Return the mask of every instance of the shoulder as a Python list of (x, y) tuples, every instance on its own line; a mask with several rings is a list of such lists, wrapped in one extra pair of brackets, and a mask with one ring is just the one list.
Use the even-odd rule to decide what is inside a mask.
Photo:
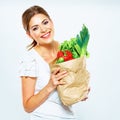
[(35, 52), (34, 54), (31, 50), (29, 51), (25, 51), (21, 56), (19, 62), (19, 67), (18, 72), (19, 70), (19, 76), (23, 76), (36, 77), (38, 75), (37, 68), (37, 63), (35, 57), (34, 58), (35, 54), (34, 56)]
[(20, 61), (33, 61), (31, 60), (35, 59), (35, 54), (32, 49), (30, 50), (25, 50), (24, 53), (22, 53), (20, 57)]

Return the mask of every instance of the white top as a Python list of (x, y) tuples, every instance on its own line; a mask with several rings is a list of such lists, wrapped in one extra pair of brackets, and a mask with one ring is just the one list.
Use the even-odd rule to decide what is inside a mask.
[[(35, 94), (39, 92), (48, 82), (50, 78), (50, 71), (49, 64), (45, 61), (44, 60), (34, 49), (30, 49), (32, 50), (26, 52), (26, 53), (20, 61), (19, 77), (20, 76), (24, 76), (37, 77), (37, 80), (35, 88)], [(45, 102), (41, 105), (34, 111), (31, 113), (30, 114), (34, 116), (34, 115), (38, 117), (42, 117), (43, 118), (47, 116), (47, 118), (51, 117), (52, 116), (53, 118), (56, 117), (63, 119), (65, 118), (69, 118), (73, 119), (74, 117), (73, 113), (71, 109), (71, 107), (64, 106), (61, 102), (58, 95), (57, 90), (53, 91)]]

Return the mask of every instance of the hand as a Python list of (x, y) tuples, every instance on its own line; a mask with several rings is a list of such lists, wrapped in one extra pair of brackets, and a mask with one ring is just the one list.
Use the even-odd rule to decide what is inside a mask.
[(80, 101), (86, 101), (88, 99), (88, 95), (90, 91), (90, 86), (88, 90), (87, 96), (83, 99)]
[(54, 89), (59, 85), (64, 85), (65, 83), (66, 82), (60, 80), (69, 74), (68, 73), (67, 71), (60, 71), (60, 68), (58, 68), (54, 71), (53, 72), (51, 75), (50, 80), (48, 84)]

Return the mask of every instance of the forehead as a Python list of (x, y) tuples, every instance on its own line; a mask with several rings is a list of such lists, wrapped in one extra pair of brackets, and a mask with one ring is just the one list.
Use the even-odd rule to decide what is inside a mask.
[(29, 23), (29, 26), (31, 26), (36, 24), (40, 24), (43, 20), (48, 19), (49, 19), (46, 15), (42, 14), (37, 14), (35, 15), (34, 15), (31, 19)]

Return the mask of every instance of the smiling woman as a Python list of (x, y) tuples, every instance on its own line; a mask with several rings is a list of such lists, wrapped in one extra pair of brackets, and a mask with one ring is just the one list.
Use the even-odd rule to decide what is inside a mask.
[(67, 71), (60, 71), (60, 67), (51, 73), (49, 66), (49, 63), (53, 61), (56, 58), (58, 50), (59, 45), (57, 41), (54, 40), (54, 26), (52, 21), (48, 14), (42, 7), (38, 6), (32, 6), (25, 11), (22, 16), (23, 26), (28, 36), (32, 39), (32, 43), (29, 45), (29, 49), (26, 54), (25, 58), (21, 60), (19, 73), (22, 81), (22, 87), (23, 105), (26, 112), (31, 113), (31, 120), (61, 120), (70, 119), (74, 120), (75, 118), (74, 114), (72, 111), (71, 107), (64, 106), (61, 102), (58, 96), (57, 90), (56, 89), (58, 85), (62, 85), (66, 83), (59, 81), (63, 78), (68, 75)]
[(45, 15), (41, 14), (36, 14), (38, 15), (34, 15), (31, 19), (29, 23), (29, 30), (28, 35), (35, 40), (37, 40), (36, 43), (37, 41), (37, 45), (41, 45), (44, 44), (52, 42), (50, 41), (53, 40), (54, 30), (52, 21), (47, 17)]
[[(23, 26), (26, 31), (26, 32), (33, 40), (32, 44), (29, 46), (33, 47), (40, 44), (40, 43), (39, 39), (43, 37), (44, 39), (47, 38), (45, 39), (52, 38), (53, 40), (54, 33), (54, 29), (52, 21), (48, 14), (43, 8), (39, 9), (38, 6), (34, 6), (24, 12), (22, 18)], [(36, 38), (37, 36), (37, 40)]]

